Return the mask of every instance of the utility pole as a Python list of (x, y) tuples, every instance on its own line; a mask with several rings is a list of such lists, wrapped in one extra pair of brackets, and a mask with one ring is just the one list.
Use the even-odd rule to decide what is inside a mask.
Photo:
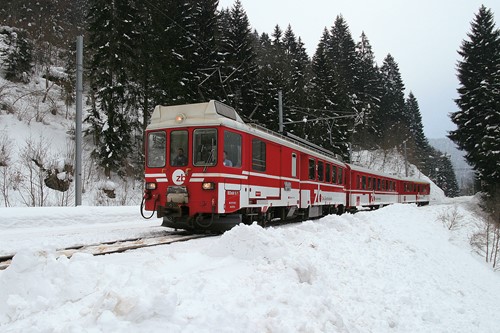
[(283, 113), (282, 96), (282, 92), (281, 89), (278, 93), (279, 112), (279, 132), (282, 133), (283, 133), (284, 129), (283, 118)]
[(75, 206), (81, 206), (82, 202), (82, 119), (83, 73), (83, 36), (77, 36), (77, 45), (76, 64), (77, 68), (76, 75), (76, 114), (75, 137), (76, 148), (75, 157)]
[(404, 151), (405, 167), (405, 177), (408, 177), (408, 165), (407, 152), (406, 139), (404, 142)]

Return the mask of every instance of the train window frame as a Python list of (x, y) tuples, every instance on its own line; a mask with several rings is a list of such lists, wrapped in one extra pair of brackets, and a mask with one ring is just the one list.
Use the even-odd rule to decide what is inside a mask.
[(291, 164), (292, 162), (291, 169), (291, 175), (293, 178), (297, 178), (297, 155), (296, 153), (292, 153), (292, 157)]
[(318, 159), (317, 168), (318, 168), (317, 173), (318, 181), (324, 181), (324, 162), (319, 160)]
[[(169, 140), (170, 138), (169, 147), (169, 152), (170, 160), (169, 165), (173, 167), (182, 166), (187, 166), (188, 162), (188, 158), (189, 154), (188, 155), (189, 139), (189, 132), (186, 130), (172, 130), (169, 134)], [(185, 162), (181, 163), (174, 163), (178, 154), (178, 149), (182, 149), (185, 157)]]
[(316, 178), (316, 163), (315, 159), (309, 158), (308, 163), (308, 179), (311, 180), (315, 180)]
[(265, 172), (266, 170), (266, 143), (259, 139), (256, 138), (252, 139), (252, 170), (261, 172)]
[[(241, 168), (242, 162), (242, 135), (238, 133), (228, 130), (224, 130), (224, 135), (223, 139), (224, 141), (223, 148), (223, 152), (227, 153), (227, 157), (231, 162), (231, 164), (225, 166), (236, 168)], [(224, 154), (222, 154), (222, 155), (224, 159)], [(223, 162), (224, 165), (224, 161)]]
[(156, 131), (147, 133), (147, 166), (150, 168), (161, 168), (166, 166), (166, 160), (167, 136), (165, 131)]
[[(198, 128), (193, 131), (193, 166), (215, 166), (217, 162), (217, 145), (218, 147), (217, 136), (218, 132), (216, 128)], [(206, 142), (207, 138), (213, 140), (207, 146)]]

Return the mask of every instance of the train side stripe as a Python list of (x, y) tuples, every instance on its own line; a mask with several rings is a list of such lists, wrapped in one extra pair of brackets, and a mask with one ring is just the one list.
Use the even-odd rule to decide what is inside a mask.
[(167, 177), (167, 175), (163, 173), (153, 173), (149, 174), (145, 174), (145, 177)]

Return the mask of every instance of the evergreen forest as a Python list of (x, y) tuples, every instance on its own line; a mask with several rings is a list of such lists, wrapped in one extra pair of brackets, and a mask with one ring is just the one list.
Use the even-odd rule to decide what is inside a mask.
[[(53, 0), (6, 0), (0, 11), (0, 25), (12, 28), (0, 30), (8, 36), (12, 46), (3, 51), (7, 60), (3, 65), (6, 80), (28, 82), (33, 72), (38, 71), (50, 77), (50, 67), (56, 64), (64, 66), (67, 77), (55, 78), (64, 88), (64, 97), (69, 106), (75, 100), (75, 42), (78, 35), (84, 35), (84, 81), (87, 136), (95, 142), (93, 155), (106, 174), (142, 177), (143, 161), (143, 136), (154, 106), (202, 102), (215, 99), (234, 107), (245, 121), (260, 124), (274, 131), (278, 131), (278, 93), (282, 92), (285, 130), (332, 151), (348, 162), (351, 151), (398, 149), (403, 155), (405, 146), (407, 159), (428, 176), (451, 197), (458, 195), (459, 190), (449, 157), (431, 147), (424, 134), (418, 99), (404, 83), (396, 59), (390, 54), (385, 55), (381, 64), (377, 64), (369, 39), (369, 31), (353, 38), (347, 21), (339, 14), (318, 33), (320, 40), (313, 54), (308, 54), (301, 39), (290, 26), (282, 27), (276, 25), (273, 31), (260, 32), (253, 29), (241, 1), (236, 0), (230, 8), (219, 9), (218, 0), (77, 0), (73, 1)], [(490, 95), (488, 107), (494, 111), (492, 141), (484, 144), (484, 150), (498, 149), (500, 48), (498, 33), (491, 18), (488, 22), (495, 33), (491, 41), (496, 47), (496, 74), (492, 72), (491, 85), (484, 88)], [(449, 137), (460, 141), (462, 126), (468, 127), (464, 116), (455, 115), (451, 117), (460, 128)], [(469, 80), (464, 79), (463, 95), (456, 104), (471, 109), (467, 93)], [(462, 45), (461, 55), (473, 52), (473, 40)], [(469, 71), (467, 58), (459, 67), (459, 76), (464, 77)], [(475, 167), (483, 181), (486, 169), (490, 164)], [(470, 150), (470, 140), (464, 139), (461, 149)], [(470, 164), (476, 166), (474, 153), (470, 152)], [(496, 158), (497, 173), (492, 179), (498, 180), (498, 152)], [(469, 66), (483, 66), (480, 62)]]

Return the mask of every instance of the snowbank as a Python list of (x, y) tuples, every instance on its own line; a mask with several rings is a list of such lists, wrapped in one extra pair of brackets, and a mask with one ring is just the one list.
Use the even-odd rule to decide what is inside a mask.
[[(394, 205), (372, 212), (334, 216), (284, 227), (263, 229), (257, 226), (239, 226), (221, 236), (101, 257), (78, 255), (71, 258), (55, 258), (52, 250), (19, 252), (8, 269), (0, 272), (0, 328), (5, 332), (296, 332), (497, 332), (500, 319), (500, 277), (472, 254), (460, 237), (452, 237), (464, 230), (448, 231), (438, 220), (439, 214), (450, 205), (419, 207), (411, 205)], [(98, 234), (101, 229), (95, 222), (94, 212), (88, 212), (88, 223)], [(464, 210), (464, 223), (476, 218)], [(53, 208), (55, 218), (60, 215), (59, 209)], [(133, 221), (121, 216), (122, 223)], [(85, 213), (79, 212), (80, 224)]]

